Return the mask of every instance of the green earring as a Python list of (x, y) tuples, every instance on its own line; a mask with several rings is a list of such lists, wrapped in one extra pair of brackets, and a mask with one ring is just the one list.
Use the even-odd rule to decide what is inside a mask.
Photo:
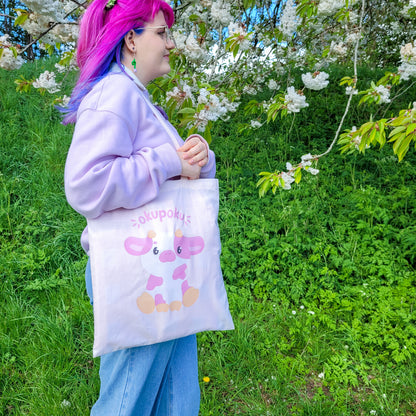
[(137, 65), (135, 57), (135, 51), (134, 53), (134, 57), (132, 62), (131, 63), (134, 69), (134, 73), (135, 72), (137, 71), (136, 66)]

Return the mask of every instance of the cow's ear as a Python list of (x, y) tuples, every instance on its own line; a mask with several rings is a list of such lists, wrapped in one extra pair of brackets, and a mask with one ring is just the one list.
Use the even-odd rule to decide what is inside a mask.
[(129, 254), (139, 256), (149, 252), (152, 246), (152, 239), (150, 238), (145, 238), (129, 237), (125, 240), (124, 245), (126, 250)]
[(195, 255), (201, 253), (204, 248), (204, 241), (202, 237), (190, 237), (188, 247), (191, 255)]
[(148, 233), (147, 237), (151, 239), (154, 239), (156, 236), (156, 232), (152, 230), (151, 229)]
[(178, 246), (182, 249), (178, 253), (179, 258), (189, 259), (193, 255), (201, 253), (204, 247), (204, 240), (200, 237), (188, 237), (182, 236), (184, 237), (176, 237), (175, 242), (175, 249), (176, 251)]
[(184, 236), (183, 235), (182, 231), (179, 229), (175, 231), (175, 236), (179, 238)]

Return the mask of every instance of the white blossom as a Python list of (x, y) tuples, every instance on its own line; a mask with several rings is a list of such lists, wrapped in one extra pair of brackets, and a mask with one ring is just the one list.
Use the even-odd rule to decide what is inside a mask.
[(416, 77), (416, 65), (411, 64), (406, 62), (405, 62), (401, 64), (398, 69), (398, 73), (401, 75), (401, 79), (405, 81), (406, 81), (413, 77)]
[(345, 0), (320, 0), (318, 7), (318, 14), (325, 15), (323, 16), (331, 15), (337, 12), (341, 7), (345, 6)]
[(301, 159), (303, 166), (310, 166), (312, 163), (313, 157), (310, 152), (307, 154), (302, 156)]
[(228, 27), (228, 31), (229, 35), (232, 35), (236, 33), (245, 33), (245, 31), (239, 24), (235, 22), (231, 22)]
[[(358, 135), (353, 139), (352, 138), (351, 143), (354, 145), (355, 149), (359, 150), (360, 145), (362, 140), (362, 137)], [(350, 133), (353, 133), (358, 130), (357, 129), (356, 126), (353, 126)], [(366, 148), (366, 149), (370, 147), (367, 143)]]
[(245, 87), (244, 85), (243, 92), (250, 95), (254, 95), (258, 93), (257, 92), (256, 88), (250, 85), (246, 85)]
[(22, 66), (24, 62), (23, 58), (19, 55), (15, 56), (14, 52), (10, 49), (13, 45), (9, 42), (10, 35), (6, 34), (0, 37), (0, 50), (1, 54), (0, 61), (0, 68), (8, 70), (13, 70), (18, 69)]
[(231, 5), (225, 1), (223, 0), (217, 0), (212, 2), (211, 11), (211, 15), (213, 19), (217, 21), (224, 26), (227, 26), (234, 20), (230, 12), (230, 9)]
[(280, 86), (279, 86), (275, 80), (271, 79), (270, 79), (268, 83), (268, 88), (271, 90), (275, 90), (279, 89)]
[(186, 41), (188, 37), (188, 35), (187, 34), (180, 31), (174, 30), (173, 32), (173, 36), (175, 40), (177, 50), (184, 51), (186, 47)]
[(410, 0), (408, 5), (405, 6), (401, 13), (403, 16), (408, 17), (409, 17), (408, 15), (411, 9), (412, 9), (416, 7), (416, 1), (414, 0)]
[(228, 27), (229, 36), (238, 35), (237, 39), (239, 44), (239, 47), (241, 51), (247, 50), (250, 48), (252, 35), (249, 35), (241, 25), (236, 23), (231, 23)]
[(60, 91), (60, 84), (57, 83), (55, 78), (56, 76), (55, 72), (45, 71), (44, 73), (40, 74), (39, 78), (37, 79), (33, 82), (33, 86), (34, 88), (45, 89), (50, 93), (55, 93), (59, 91)]
[(284, 36), (291, 38), (295, 32), (298, 24), (297, 20), (296, 7), (293, 0), (288, 0), (282, 13), (279, 26), (279, 30), (283, 33)]
[(70, 99), (70, 97), (66, 95), (65, 95), (61, 98), (62, 102), (62, 105), (63, 107), (67, 107), (69, 103)]
[(350, 10), (349, 15), (349, 22), (356, 25), (359, 23), (359, 18), (360, 18), (359, 14), (354, 11), (355, 10)]
[(295, 181), (294, 177), (285, 172), (282, 172), (281, 174), (281, 178), (283, 181), (284, 182), (283, 189), (287, 190), (291, 189), (291, 184)]
[(57, 22), (65, 20), (65, 6), (69, 3), (65, 1), (53, 0), (25, 0), (24, 2), (26, 6), (32, 10), (36, 10), (37, 14), (41, 15), (48, 19)]
[(382, 85), (380, 85), (375, 88), (375, 92), (379, 95), (380, 99), (379, 104), (392, 102), (391, 101), (390, 96), (390, 89)]
[(210, 93), (207, 89), (203, 88), (199, 92), (199, 94), (197, 102), (198, 106), (203, 104), (203, 109), (196, 113), (194, 117), (199, 130), (203, 132), (205, 129), (209, 121), (216, 121), (220, 119), (226, 120), (227, 113), (236, 111), (239, 103), (235, 102), (230, 102), (227, 97), (223, 94), (217, 94)]
[(78, 69), (76, 62), (76, 56), (74, 53), (73, 55), (70, 62), (69, 63), (65, 65), (61, 65), (58, 63), (55, 64), (55, 67), (58, 73), (64, 73)]
[(285, 96), (285, 104), (289, 113), (296, 113), (298, 112), (302, 109), (310, 105), (306, 102), (306, 98), (304, 95), (298, 94), (293, 86), (292, 86), (287, 89), (287, 93)]
[(345, 43), (348, 44), (356, 44), (356, 42), (360, 40), (362, 35), (360, 31), (355, 31), (357, 32), (349, 32), (346, 37), (345, 39)]
[[(297, 164), (297, 168), (302, 168), (313, 175), (317, 175), (319, 172), (319, 170), (311, 167), (314, 157), (309, 153), (310, 154), (303, 155), (301, 158), (301, 163)], [(295, 176), (295, 172), (296, 170), (290, 162), (286, 163), (287, 174), (293, 177)], [(315, 313), (312, 311), (308, 311), (308, 313), (313, 314)], [(300, 308), (300, 309), (304, 309), (304, 308), (303, 304)]]
[(318, 71), (314, 73), (313, 74), (309, 72), (305, 74), (302, 74), (302, 80), (306, 88), (308, 88), (314, 90), (319, 90), (323, 89), (327, 87), (329, 83), (328, 79), (329, 75), (325, 72), (320, 72)]
[(71, 402), (68, 401), (68, 400), (64, 400), (61, 402), (61, 406), (62, 408), (69, 407), (71, 406)]
[(256, 120), (251, 120), (251, 123), (250, 124), (252, 128), (256, 129), (261, 127), (262, 125), (263, 124)]
[[(21, 24), (22, 28), (34, 37), (37, 38), (49, 29), (47, 34), (42, 36), (42, 42), (48, 44), (52, 45), (59, 42), (67, 43), (76, 41), (78, 37), (78, 25), (72, 24), (72, 22), (67, 21), (61, 24), (56, 25), (51, 31), (50, 29), (51, 22), (57, 22), (51, 16), (42, 14), (39, 12), (34, 12), (29, 14), (25, 22)], [(19, 10), (17, 14), (20, 14)]]
[(166, 93), (166, 96), (175, 100), (178, 104), (182, 104), (185, 100), (190, 99), (193, 105), (195, 105), (196, 101), (194, 96), (189, 85), (185, 83), (181, 88), (176, 87), (172, 90)]
[(346, 94), (349, 95), (356, 95), (358, 94), (358, 90), (355, 88), (351, 86), (347, 86), (346, 89)]
[(412, 77), (416, 77), (416, 46), (414, 42), (410, 42), (401, 47), (400, 51), (401, 59), (401, 64), (398, 69), (399, 74), (401, 75), (401, 79), (408, 80)]
[(184, 51), (188, 58), (189, 57), (191, 60), (196, 61), (203, 59), (201, 60), (206, 60), (207, 56), (207, 54), (206, 50), (202, 49), (200, 45), (196, 39), (194, 34), (192, 32), (187, 38), (184, 47)]
[[(42, 37), (42, 42), (48, 44), (76, 42), (78, 35), (78, 26), (65, 17), (77, 7), (76, 3), (71, 0), (25, 0), (24, 3), (32, 12), (21, 26), (34, 37), (38, 37), (46, 31), (49, 30), (47, 34)], [(59, 23), (50, 30), (50, 26), (55, 23)], [(21, 13), (18, 9), (17, 13), (20, 15)]]
[(0, 68), (2, 68), (8, 70), (13, 70), (18, 69), (23, 65), (24, 61), (20, 56), (15, 57), (13, 52), (9, 49), (5, 48), (0, 59)]
[(336, 55), (342, 56), (346, 56), (347, 54), (348, 49), (343, 42), (338, 42), (332, 41), (330, 47), (330, 52), (331, 52)]
[(415, 44), (413, 42), (409, 43), (408, 43), (401, 47), (400, 52), (401, 57), (402, 61), (410, 62), (412, 63), (416, 63), (416, 48)]
[(310, 174), (315, 175), (317, 175), (319, 172), (319, 170), (315, 168), (309, 167), (307, 170)]
[(51, 31), (51, 35), (55, 37), (58, 41), (59, 42), (67, 43), (74, 42), (78, 39), (79, 33), (79, 27), (78, 25), (70, 24), (59, 24)]

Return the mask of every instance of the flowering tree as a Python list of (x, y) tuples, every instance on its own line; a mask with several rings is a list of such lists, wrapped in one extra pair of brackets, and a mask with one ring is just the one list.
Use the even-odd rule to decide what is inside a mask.
[[(154, 98), (166, 108), (170, 117), (183, 133), (201, 132), (209, 141), (212, 126), (218, 119), (226, 119), (238, 109), (247, 115), (247, 121), (240, 129), (255, 129), (279, 117), (292, 116), (301, 111), (309, 111), (305, 90), (316, 91), (335, 84), (326, 70), (333, 63), (341, 63), (345, 69), (345, 76), (340, 82), (345, 88), (345, 109), (336, 132), (328, 149), (317, 155), (307, 154), (296, 164), (287, 163), (286, 171), (262, 172), (259, 184), (261, 194), (282, 187), (289, 190), (292, 183), (301, 181), (302, 171), (317, 174), (315, 162), (331, 151), (338, 141), (342, 152), (364, 151), (367, 147), (378, 144), (382, 146), (388, 141), (393, 142), (393, 150), (401, 161), (416, 137), (416, 107), (404, 109), (394, 118), (369, 121), (362, 126), (344, 126), (345, 118), (353, 103), (387, 105), (411, 85), (416, 74), (416, 25), (416, 0), (265, 0), (241, 0), (234, 2), (227, 0), (174, 0), (173, 4), (177, 22), (173, 30), (178, 45), (171, 58), (172, 70), (170, 75), (149, 86)], [(22, 0), (26, 7), (17, 9), (15, 23), (25, 30), (51, 54), (60, 48), (62, 60), (56, 65), (57, 73), (47, 71), (34, 80), (17, 79), (18, 90), (34, 88), (51, 93), (63, 103), (68, 97), (58, 97), (60, 87), (59, 74), (76, 69), (74, 62), (74, 50), (77, 37), (77, 20), (87, 3), (79, 0)], [(14, 46), (7, 34), (0, 37), (0, 68), (17, 70), (23, 63), (22, 55), (29, 45), (19, 49)], [(365, 90), (358, 91), (357, 84), (359, 78), (358, 65), (364, 63), (383, 67), (387, 65), (396, 67), (397, 71), (388, 73), (381, 79), (372, 81)], [(271, 98), (265, 101), (257, 101), (254, 96), (265, 89), (269, 90)], [(295, 85), (294, 70), (302, 71), (302, 85)], [(240, 104), (242, 95), (254, 97), (245, 105)]]

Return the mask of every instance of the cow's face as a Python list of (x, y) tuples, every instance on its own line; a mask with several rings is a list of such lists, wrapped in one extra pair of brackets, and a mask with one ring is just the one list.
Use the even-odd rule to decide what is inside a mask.
[(166, 274), (172, 275), (177, 268), (193, 255), (199, 254), (204, 249), (204, 240), (200, 237), (184, 237), (181, 230), (177, 230), (174, 235), (159, 233), (157, 234), (151, 230), (146, 238), (129, 237), (125, 241), (125, 247), (127, 252), (132, 255), (141, 256), (143, 267), (150, 273), (157, 276), (165, 277)]

